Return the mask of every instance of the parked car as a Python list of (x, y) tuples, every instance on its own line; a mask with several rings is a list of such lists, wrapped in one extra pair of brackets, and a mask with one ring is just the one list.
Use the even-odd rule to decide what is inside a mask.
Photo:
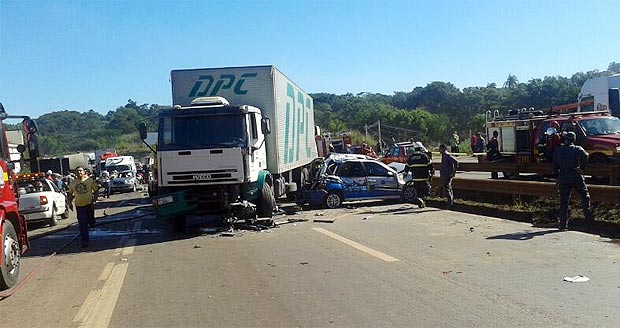
[(123, 171), (117, 173), (112, 176), (110, 188), (110, 193), (117, 192), (136, 192), (138, 185), (138, 181), (133, 171)]
[(35, 174), (23, 174), (17, 176), (17, 185), (19, 208), (19, 212), (24, 215), (28, 222), (39, 221), (45, 222), (54, 227), (58, 222), (59, 217), (63, 219), (68, 218), (68, 213), (66, 198), (66, 193), (58, 188), (55, 183), (45, 178), (44, 173), (37, 173)]
[(338, 208), (346, 201), (377, 199), (397, 199), (406, 200), (411, 197), (409, 188), (405, 188), (406, 184), (402, 177), (392, 168), (383, 163), (364, 155), (342, 154), (332, 154), (324, 160), (315, 176), (311, 176), (310, 188), (302, 191), (304, 196), (297, 202), (303, 205), (307, 203), (312, 206), (323, 206), (329, 208)]

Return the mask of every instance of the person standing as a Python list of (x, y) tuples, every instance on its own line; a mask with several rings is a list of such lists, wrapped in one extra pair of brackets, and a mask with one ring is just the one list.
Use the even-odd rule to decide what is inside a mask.
[(561, 144), (561, 138), (559, 134), (560, 125), (556, 120), (551, 123), (551, 128), (547, 131), (552, 133), (547, 135), (545, 142), (545, 158), (549, 163), (553, 162), (553, 155), (555, 151)]
[(459, 151), (459, 146), (460, 138), (457, 132), (458, 131), (454, 131), (452, 135), (451, 142), (451, 152), (454, 153), (458, 153)]
[(85, 248), (89, 246), (89, 224), (94, 221), (93, 212), (94, 204), (98, 196), (98, 192), (97, 183), (91, 178), (87, 176), (83, 167), (77, 167), (76, 171), (77, 177), (69, 184), (69, 192), (71, 196), (71, 202), (74, 202), (79, 226), (81, 241), (81, 247)]
[(554, 151), (553, 160), (554, 171), (557, 177), (557, 181), (560, 197), (559, 222), (559, 230), (564, 230), (568, 229), (568, 210), (571, 193), (574, 188), (581, 198), (584, 215), (587, 220), (593, 220), (593, 216), (590, 206), (590, 196), (582, 173), (585, 169), (588, 161), (588, 154), (581, 146), (575, 145), (576, 135), (574, 132), (567, 132), (565, 136), (565, 143)]
[(475, 153), (477, 140), (478, 140), (476, 134), (472, 134), (470, 138), (470, 146), (472, 153)]
[(416, 147), (408, 159), (405, 167), (402, 172), (406, 175), (411, 171), (414, 188), (416, 192), (416, 199), (415, 201), (420, 208), (425, 207), (425, 201), (429, 194), (431, 189), (430, 180), (434, 173), (434, 169), (432, 163), (432, 161), (426, 152), (420, 147)]
[(447, 152), (447, 146), (442, 143), (439, 147), (439, 151), (442, 157), (441, 161), (440, 172), (440, 178), (441, 178), (445, 196), (447, 197), (447, 209), (451, 209), (453, 206), (453, 192), (451, 184), (454, 177), (456, 173), (456, 169), (458, 168), (458, 162), (452, 155)]

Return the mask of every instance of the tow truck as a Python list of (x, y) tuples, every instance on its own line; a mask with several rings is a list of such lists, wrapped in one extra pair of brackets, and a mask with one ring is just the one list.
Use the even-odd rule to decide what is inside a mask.
[[(26, 116), (11, 116), (7, 114), (4, 108), (0, 102), (0, 243), (0, 290), (11, 288), (17, 284), (19, 273), (21, 255), (29, 249), (29, 244), (27, 236), (27, 227), (25, 217), (19, 213), (14, 178), (15, 163), (11, 162), (9, 148), (3, 121), (7, 119), (22, 119), (22, 125), (27, 137), (31, 168), (36, 167), (36, 160), (38, 156), (38, 146), (36, 133), (38, 129), (35, 121)], [(21, 153), (26, 152), (26, 146), (19, 145), (17, 150)]]

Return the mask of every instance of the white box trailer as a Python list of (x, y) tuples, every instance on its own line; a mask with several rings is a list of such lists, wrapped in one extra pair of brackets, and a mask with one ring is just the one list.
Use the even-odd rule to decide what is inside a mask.
[(251, 66), (249, 67), (238, 67), (172, 70), (171, 75), (173, 105), (190, 106), (192, 101), (197, 97), (220, 96), (225, 98), (233, 105), (250, 105), (261, 109), (263, 116), (270, 119), (272, 133), (266, 136), (267, 154), (267, 169), (273, 174), (283, 174), (292, 170), (308, 164), (318, 156), (315, 140), (315, 129), (313, 105), (313, 99), (274, 66)]

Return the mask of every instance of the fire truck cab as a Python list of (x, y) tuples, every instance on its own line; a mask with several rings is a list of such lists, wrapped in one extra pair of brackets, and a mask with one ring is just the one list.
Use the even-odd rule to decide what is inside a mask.
[(35, 161), (38, 154), (38, 148), (36, 136), (37, 127), (34, 121), (26, 116), (9, 116), (0, 102), (0, 244), (0, 290), (8, 289), (16, 285), (19, 273), (21, 256), (29, 247), (27, 235), (27, 227), (25, 217), (19, 213), (16, 193), (16, 189), (14, 185), (14, 174), (15, 164), (11, 162), (9, 149), (4, 126), (3, 121), (8, 118), (18, 118), (23, 119), (22, 123), (27, 136), (28, 146), (26, 147), (22, 145), (18, 146), (18, 150), (23, 153), (27, 148), (29, 152), (31, 163)]

